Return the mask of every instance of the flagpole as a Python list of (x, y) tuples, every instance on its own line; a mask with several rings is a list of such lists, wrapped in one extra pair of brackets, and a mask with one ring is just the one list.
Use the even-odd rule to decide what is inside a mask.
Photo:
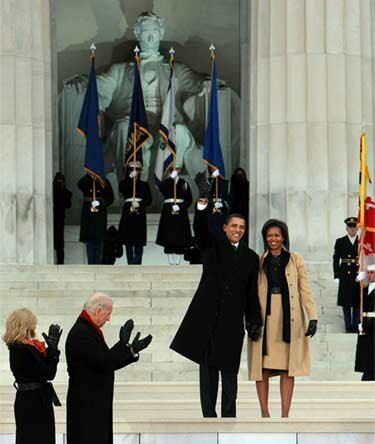
[[(365, 234), (365, 223), (364, 219), (365, 215), (366, 182), (367, 178), (367, 174), (366, 151), (366, 138), (365, 133), (361, 133), (360, 138), (360, 187), (359, 191), (360, 215), (360, 240), (359, 263), (359, 271), (363, 271), (364, 265), (363, 249), (363, 245)], [(364, 289), (363, 282), (361, 279), (360, 284), (360, 320), (359, 335), (366, 335), (362, 328), (363, 316), (363, 291)]]
[[(211, 64), (211, 80), (213, 76), (213, 72), (214, 62), (216, 57), (215, 50), (216, 49), (214, 45), (212, 43), (209, 48), (210, 52)], [(215, 179), (215, 202), (218, 202), (219, 196), (219, 188), (218, 184), (219, 176), (216, 176)], [(214, 208), (214, 212), (218, 212), (218, 211), (215, 206)], [(211, 95), (212, 93), (212, 86), (211, 88)]]
[[(172, 71), (174, 70), (174, 56), (175, 52), (172, 46), (169, 51), (170, 56), (169, 63), (171, 72)], [(177, 175), (173, 180), (173, 193), (174, 205), (176, 205), (177, 199)], [(176, 156), (174, 156), (173, 159), (173, 170), (176, 170)]]
[[(90, 62), (92, 63), (93, 60), (95, 60), (95, 53), (96, 47), (94, 43), (92, 43), (90, 47), (91, 52), (90, 57)], [(92, 200), (93, 202), (96, 201), (96, 183), (95, 176), (91, 176), (93, 181), (93, 193)], [(91, 206), (90, 211), (93, 212), (98, 212), (98, 211), (97, 207), (95, 207)], [(100, 127), (99, 130), (100, 132)]]
[[(134, 206), (134, 204), (136, 196), (136, 143), (137, 139), (136, 134), (136, 123), (134, 120), (133, 125), (133, 179), (133, 193), (132, 200), (133, 198), (131, 209), (135, 209), (131, 211), (136, 211), (136, 209)], [(134, 49), (135, 57), (135, 62), (138, 66), (140, 58), (139, 55), (139, 49), (137, 45), (135, 49)]]

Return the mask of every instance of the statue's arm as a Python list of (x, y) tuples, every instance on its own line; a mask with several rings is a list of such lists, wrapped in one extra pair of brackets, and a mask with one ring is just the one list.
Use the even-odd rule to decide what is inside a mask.
[(121, 65), (112, 65), (106, 72), (100, 73), (97, 77), (97, 86), (99, 102), (99, 110), (104, 111), (111, 104), (114, 92), (116, 88), (120, 83), (120, 79)]

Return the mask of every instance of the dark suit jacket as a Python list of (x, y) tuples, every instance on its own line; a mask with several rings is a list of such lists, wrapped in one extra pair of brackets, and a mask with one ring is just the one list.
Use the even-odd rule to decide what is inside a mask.
[(112, 417), (112, 409), (114, 378), (114, 371), (139, 359), (133, 357), (128, 347), (118, 341), (110, 350), (101, 334), (86, 320), (79, 317), (69, 333), (66, 342), (66, 355), (69, 377), (67, 400), (67, 444), (113, 444)]
[(238, 372), (244, 336), (244, 322), (253, 325), (262, 325), (257, 286), (259, 259), (257, 254), (247, 247), (245, 243), (241, 242), (236, 253), (224, 234), (220, 234), (211, 240), (203, 255), (203, 272), (198, 288), (170, 347), (175, 351), (193, 361), (200, 363), (206, 362), (211, 366), (230, 372)]

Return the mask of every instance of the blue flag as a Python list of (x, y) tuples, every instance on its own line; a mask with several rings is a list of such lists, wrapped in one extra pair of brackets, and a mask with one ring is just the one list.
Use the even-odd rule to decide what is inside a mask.
[(129, 128), (126, 147), (125, 150), (124, 169), (123, 173), (124, 173), (129, 163), (139, 161), (143, 166), (142, 148), (151, 137), (148, 127), (147, 119), (144, 102), (138, 63), (136, 62), (134, 67), (135, 72), (132, 101)]
[(100, 122), (97, 87), (94, 57), (91, 57), (91, 64), (90, 75), (78, 125), (77, 129), (86, 139), (86, 149), (84, 169), (90, 174), (98, 179), (102, 186), (105, 184), (103, 148), (102, 141), (100, 135)]
[(212, 170), (219, 170), (220, 176), (225, 177), (225, 171), (223, 158), (219, 138), (219, 122), (218, 109), (217, 86), (216, 64), (214, 59), (213, 61), (210, 103), (208, 117), (208, 123), (205, 135), (204, 145), (203, 158)]
[(173, 65), (171, 65), (169, 85), (165, 101), (164, 102), (161, 122), (159, 131), (164, 143), (160, 144), (157, 152), (154, 173), (156, 185), (159, 187), (165, 175), (169, 168), (172, 168), (176, 157), (176, 120), (175, 97), (175, 90)]

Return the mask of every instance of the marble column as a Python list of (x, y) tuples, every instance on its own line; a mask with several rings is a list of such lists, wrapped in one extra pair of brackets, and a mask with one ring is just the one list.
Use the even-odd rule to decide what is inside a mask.
[(1, 34), (0, 43), (0, 132), (1, 136), (0, 153), (1, 168), (0, 181), (0, 263), (43, 264), (52, 262), (52, 170), (51, 99), (51, 63), (50, 8), (49, 0), (1, 0), (0, 5)]
[(373, 58), (374, 6), (372, 0), (251, 0), (248, 21), (250, 39), (246, 45), (250, 69), (247, 74), (249, 103), (247, 124), (250, 128), (249, 168), (251, 183), (250, 220), (252, 245), (261, 251), (260, 230), (265, 220), (271, 217), (281, 218), (289, 224), (292, 250), (301, 252), (307, 260), (330, 261), (334, 241), (344, 230), (343, 218), (357, 213), (359, 153), (359, 135), (362, 130), (368, 134), (369, 165), (374, 165), (373, 148), (373, 97), (374, 91)]

